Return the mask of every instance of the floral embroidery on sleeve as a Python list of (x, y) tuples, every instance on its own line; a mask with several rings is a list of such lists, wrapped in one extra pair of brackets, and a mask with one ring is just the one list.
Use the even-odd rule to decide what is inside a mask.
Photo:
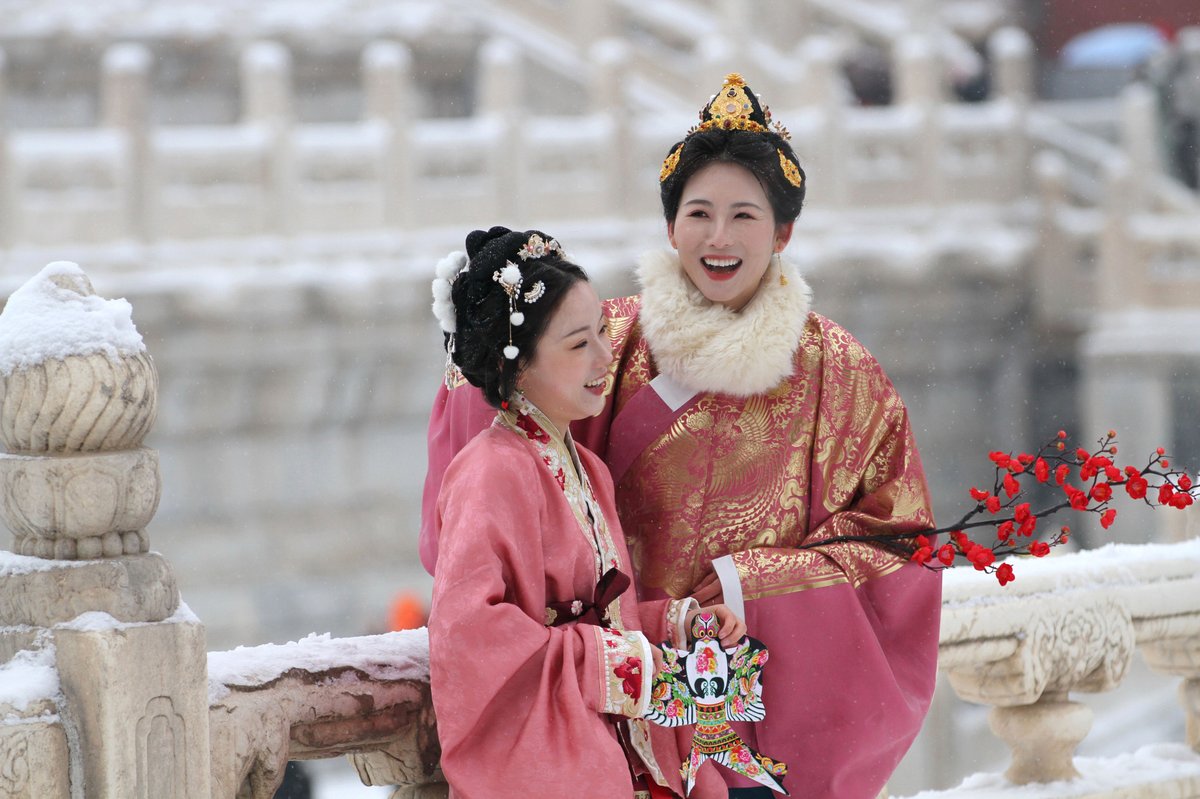
[(641, 632), (613, 630), (595, 627), (603, 660), (601, 665), (602, 695), (602, 712), (636, 718), (644, 715), (649, 703), (649, 684), (653, 669), (647, 669), (646, 664), (653, 663), (648, 641)]

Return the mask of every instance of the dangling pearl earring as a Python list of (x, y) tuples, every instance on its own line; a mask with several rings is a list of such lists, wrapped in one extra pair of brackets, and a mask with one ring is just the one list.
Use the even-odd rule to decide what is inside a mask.
[(772, 257), (779, 271), (779, 281), (781, 286), (788, 286), (788, 280), (785, 274), (781, 258), (779, 253), (775, 253)]

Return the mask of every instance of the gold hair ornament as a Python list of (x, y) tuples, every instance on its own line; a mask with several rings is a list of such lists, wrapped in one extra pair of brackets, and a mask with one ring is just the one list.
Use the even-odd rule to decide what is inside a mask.
[(660, 183), (664, 182), (674, 171), (678, 165), (681, 152), (683, 148), (683, 144), (681, 141), (669, 154), (664, 161), (660, 173)]
[[(688, 138), (697, 132), (718, 129), (765, 133), (774, 132), (786, 141), (791, 139), (790, 133), (780, 122), (773, 122), (770, 110), (747, 85), (739, 73), (728, 73), (721, 88), (699, 112), (700, 123), (688, 130), (683, 142), (672, 150), (663, 163), (660, 173), (660, 183), (664, 182), (676, 171), (684, 144)], [(803, 179), (796, 166), (786, 159), (780, 150), (781, 167), (787, 179), (793, 186), (800, 187)], [(759, 107), (756, 111), (756, 100)]]
[[(541, 281), (536, 281), (529, 290), (522, 293), (523, 276), (518, 265), (510, 261), (506, 261), (506, 265), (493, 273), (493, 280), (498, 283), (508, 296), (510, 309), (509, 320), (509, 344), (502, 350), (506, 359), (515, 360), (519, 354), (519, 348), (513, 344), (512, 328), (524, 323), (524, 314), (516, 309), (516, 302), (519, 296), (527, 305), (537, 302), (545, 293), (545, 284)], [(535, 232), (516, 253), (522, 261), (541, 258), (549, 254), (555, 254), (565, 259), (566, 254), (556, 239), (545, 240)]]
[(803, 184), (803, 177), (798, 168), (790, 159), (788, 159), (782, 150), (777, 148), (778, 157), (783, 174), (790, 184), (799, 189)]

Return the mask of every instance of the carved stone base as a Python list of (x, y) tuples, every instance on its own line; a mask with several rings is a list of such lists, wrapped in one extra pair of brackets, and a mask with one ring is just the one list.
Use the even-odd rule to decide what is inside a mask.
[(0, 454), (0, 516), (15, 536), (13, 551), (25, 555), (63, 560), (90, 559), (142, 553), (149, 549), (144, 530), (157, 509), (161, 491), (157, 452), (147, 447), (125, 451), (53, 456)]
[(71, 620), (88, 611), (103, 611), (121, 622), (158, 622), (170, 617), (179, 606), (179, 593), (173, 572), (168, 562), (156, 553), (96, 561), (80, 562), (35, 561), (37, 569), (5, 575), (0, 593), (0, 626), (52, 627)]
[(57, 662), (69, 725), (74, 726), (85, 749), (82, 760), (82, 795), (136, 799), (211, 799), (206, 656), (204, 630), (198, 623), (176, 621), (92, 629), (64, 627), (54, 629)]
[(67, 739), (60, 722), (43, 720), (58, 710), (49, 702), (38, 702), (18, 712), (8, 706), (0, 705), (0, 745), (0, 796), (10, 799), (68, 799), (70, 794)]
[(1092, 725), (1093, 713), (1089, 707), (1066, 699), (1064, 694), (1054, 698), (1046, 697), (1032, 705), (993, 708), (989, 715), (989, 724), (994, 733), (1008, 744), (1012, 752), (1013, 760), (1005, 775), (1008, 780), (1019, 785), (1072, 779), (1080, 776), (1073, 763), (1073, 755), (1080, 742), (1085, 738)]

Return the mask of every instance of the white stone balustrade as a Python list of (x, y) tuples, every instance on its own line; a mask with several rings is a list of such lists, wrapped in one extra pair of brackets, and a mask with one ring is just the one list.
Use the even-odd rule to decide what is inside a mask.
[[(154, 66), (145, 47), (120, 44), (102, 60), (100, 128), (8, 130), (3, 116), (4, 67), (0, 56), (0, 261), (18, 262), (28, 250), (49, 244), (87, 246), (195, 240), (419, 232), (455, 219), (518, 217), (550, 224), (616, 218), (643, 220), (658, 217), (653, 173), (662, 155), (695, 114), (646, 82), (634, 38), (615, 38), (575, 55), (584, 100), (579, 116), (550, 115), (530, 108), (537, 84), (557, 62), (530, 67), (539, 56), (501, 33), (479, 49), (476, 115), (463, 118), (428, 118), (416, 113), (411, 51), (397, 42), (377, 42), (362, 50), (361, 120), (318, 124), (298, 120), (288, 52), (276, 42), (254, 42), (242, 53), (240, 121), (224, 125), (151, 125), (145, 108)], [(1200, 296), (1200, 244), (1194, 223), (1200, 202), (1161, 176), (1154, 110), (1144, 92), (1132, 87), (1122, 103), (1120, 143), (1112, 144), (1074, 131), (1031, 105), (1033, 53), (1027, 35), (1010, 28), (992, 36), (994, 98), (977, 104), (945, 103), (938, 43), (917, 26), (887, 33), (895, 63), (898, 104), (883, 108), (853, 108), (837, 87), (840, 44), (817, 34), (798, 40), (786, 72), (764, 68), (754, 82), (789, 126), (810, 175), (815, 210), (804, 227), (807, 237), (838, 236), (822, 224), (821, 212), (846, 216), (992, 208), (992, 217), (1027, 221), (1029, 201), (1040, 203), (1036, 281), (1071, 290), (1072, 308), (1059, 308), (1056, 293), (1039, 292), (1033, 299), (1042, 321), (1080, 333), (1095, 302), (1108, 307), (1111, 297), (1161, 308), (1195, 304)], [(1062, 158), (1056, 191), (1030, 165), (1035, 155)], [(515, 14), (544, 14), (547, 25), (568, 9), (549, 10), (513, 2)], [(1126, 161), (1132, 173), (1126, 183), (1111, 183)], [(688, 74), (690, 93), (701, 79), (693, 68)], [(634, 14), (607, 3), (605, 14)]]
[[(527, 75), (516, 61), (528, 55), (515, 43), (497, 37), (480, 50), (477, 113), (473, 118), (429, 119), (413, 113), (409, 57), (401, 44), (379, 42), (363, 50), (363, 118), (357, 122), (314, 124), (296, 120), (288, 51), (275, 42), (249, 44), (241, 61), (241, 117), (237, 124), (202, 126), (150, 125), (145, 108), (153, 66), (147, 49), (132, 44), (115, 47), (102, 62), (101, 129), (14, 130), (0, 140), (0, 184), (12, 199), (5, 225), (10, 246), (295, 234), (422, 228), (446, 220), (515, 212), (550, 221), (656, 215), (654, 181), (628, 181), (626, 176), (648, 174), (695, 114), (661, 97), (653, 104), (633, 101), (628, 92), (636, 85), (626, 43), (621, 60), (612, 57), (610, 48), (595, 48), (583, 68), (592, 111), (576, 118), (532, 113), (528, 100), (537, 73)], [(792, 83), (764, 70), (761, 81), (776, 84), (775, 117), (789, 121), (802, 157), (822, 179), (822, 192), (846, 208), (952, 202), (1009, 203), (1024, 192), (1022, 117), (1007, 110), (1008, 98), (973, 106), (944, 106), (933, 47), (914, 33), (896, 43), (900, 104), (887, 110), (846, 108), (841, 93), (812, 86), (836, 80), (830, 69), (837, 51), (799, 47)], [(1018, 73), (1031, 56), (1010, 43), (1001, 66), (1007, 76)], [(1016, 96), (1025, 91), (1020, 78), (1007, 77), (999, 84)], [(827, 100), (826, 105), (795, 107), (800, 98)]]
[[(187, 595), (211, 603), (204, 627), (181, 606), (168, 561), (137, 553), (73, 563), (31, 556), (0, 560), (0, 669), (18, 652), (56, 667), (65, 701), (87, 703), (96, 674), (118, 674), (110, 704), (73, 716), (57, 699), (0, 707), (0, 796), (70, 796), (66, 776), (30, 789), (66, 759), (75, 785), (108, 778), (124, 757), (115, 745), (86, 767), (68, 729), (161, 753), (163, 735), (180, 733), (192, 759), (210, 741), (213, 784), (267, 794), (285, 759), (353, 752), (363, 778), (436, 792), (425, 756), (429, 752), (428, 701), (414, 682), (381, 677), (360, 662), (311, 662), (304, 643), (283, 654), (296, 670), (261, 682), (232, 680), (203, 723), (204, 633), (224, 640), (284, 640), (258, 615), (284, 607), (292, 627), (369, 629), (363, 584), (384, 598), (396, 583), (394, 574), (364, 574), (352, 551), (329, 551), (327, 531), (353, 527), (357, 550), (392, 558), (415, 520), (427, 389), (438, 382), (435, 332), (428, 322), (426, 267), (461, 238), (463, 224), (528, 220), (555, 229), (575, 226), (590, 265), (617, 263), (623, 274), (635, 247), (662, 242), (655, 188), (659, 159), (695, 118), (695, 92), (719, 81), (727, 65), (710, 63), (678, 20), (653, 23), (656, 5), (626, 0), (617, 4), (526, 2), (545, 10), (569, 7), (614, 37), (591, 49), (522, 46), (519, 65), (504, 37), (514, 31), (499, 24), (484, 45), (475, 118), (423, 118), (418, 107), (411, 43), (378, 41), (363, 50), (360, 120), (317, 124), (300, 115), (287, 53), (262, 42), (245, 51), (242, 112), (234, 123), (152, 125), (145, 112), (155, 65), (138, 46), (115, 49), (101, 62), (99, 128), (33, 130), (10, 125), (5, 113), (6, 63), (0, 51), (0, 266), (26, 272), (41, 246), (105, 258), (110, 280), (128, 278), (163, 372), (163, 416), (154, 433), (172, 466), (173, 537), (155, 534), (181, 574), (199, 575)], [(1154, 173), (1153, 125), (1142, 97), (1127, 95), (1116, 144), (1080, 135), (1042, 112), (1031, 100), (1029, 39), (1014, 30), (992, 38), (995, 98), (987, 103), (957, 106), (928, 95), (944, 91), (921, 26), (893, 26), (895, 14), (860, 19), (906, 69), (904, 101), (887, 109), (848, 106), (840, 84), (838, 37), (792, 36), (794, 50), (774, 65), (750, 61), (741, 69), (787, 124), (810, 175), (810, 201), (791, 253), (817, 274), (822, 309), (872, 342), (916, 414), (946, 422), (922, 431), (926, 462), (976, 468), (955, 460), (963, 449), (983, 451), (997, 431), (1023, 431), (1021, 404), (1009, 400), (1026, 383), (1019, 358), (994, 353), (990, 346), (1025, 325), (1025, 303), (1040, 310), (1037, 329), (1083, 338), (1085, 431), (1120, 427), (1123, 452), (1171, 443), (1172, 375), (1196, 371), (1197, 200)], [(1047, 780), (1087, 765), (1071, 765), (1088, 717), (1071, 692), (1110, 688), (1134, 656), (1180, 678), (1189, 747), (1200, 746), (1195, 607), (1190, 599), (1171, 612), (1180, 586), (1197, 595), (1190, 549), (1132, 550), (1134, 567), (1064, 557), (1022, 565), (1019, 581), (1000, 592), (989, 580), (948, 582), (946, 619), (958, 625), (955, 639), (943, 639), (942, 666), (965, 695), (994, 707), (999, 737), (1016, 743), (1012, 775)], [(530, 111), (548, 69), (557, 79), (578, 66), (580, 116), (546, 116), (544, 99)], [(777, 49), (801, 12), (821, 26), (867, 5), (812, 0), (792, 17), (780, 9)], [(620, 33), (631, 19), (656, 37), (675, 34), (679, 61), (651, 58)], [(1199, 776), (1134, 788), (1126, 796), (1200, 796)], [(1115, 535), (1164, 540), (1180, 530), (1157, 530), (1170, 513), (1127, 523)], [(179, 662), (174, 674), (120, 668), (137, 651)], [(69, 541), (98, 538), (18, 535), (56, 557), (68, 557)], [(954, 343), (932, 382), (927, 350), (911, 340)], [(1049, 565), (1101, 577), (1082, 583), (1025, 570)], [(1073, 648), (1066, 637), (1086, 624), (1110, 637)], [(1020, 748), (1038, 723), (1053, 754)], [(104, 720), (145, 718), (144, 737)], [(401, 731), (397, 718), (415, 712), (419, 723)], [(153, 797), (167, 792), (161, 781), (142, 783)], [(325, 677), (354, 689), (325, 692)]]
[[(1001, 588), (992, 578), (962, 569), (946, 574), (939, 665), (961, 699), (993, 707), (989, 719), (992, 731), (1009, 745), (1013, 758), (1005, 775), (1012, 784), (1053, 783), (1080, 777), (1073, 754), (1092, 726), (1094, 711), (1070, 698), (1070, 693), (1110, 691), (1121, 683), (1137, 651), (1155, 671), (1181, 678), (1181, 712), (1187, 720), (1188, 744), (1195, 756), (1180, 756), (1181, 773), (1144, 776), (1127, 775), (1102, 792), (1074, 791), (1067, 781), (1046, 796), (1131, 797), (1192, 797), (1200, 787), (1200, 742), (1196, 736), (1198, 719), (1195, 700), (1200, 640), (1200, 541), (1171, 545), (1115, 545), (1099, 550), (1018, 563), (1016, 582)], [(931, 795), (953, 798), (955, 789)], [(1094, 769), (1101, 762), (1088, 759)]]
[[(961, 568), (946, 575), (939, 664), (958, 694), (970, 702), (992, 706), (991, 727), (1014, 751), (1006, 777), (988, 796), (1004, 797), (1006, 786), (1048, 784), (1046, 796), (1097, 799), (1190, 799), (1200, 788), (1200, 541), (1169, 545), (1119, 546), (1018, 564), (1017, 581), (1002, 589), (991, 577)], [(395, 786), (394, 799), (445, 797), (428, 688), (427, 642), (423, 630), (347, 639), (314, 636), (297, 643), (210, 653), (207, 658), (193, 646), (170, 651), (156, 649), (155, 671), (184, 675), (193, 687), (207, 673), (207, 722), (202, 707), (152, 698), (146, 707), (155, 714), (145, 726), (183, 736), (208, 726), (213, 799), (269, 799), (282, 778), (286, 761), (349, 755), (365, 784)], [(62, 673), (63, 691), (15, 709), (0, 702), (8, 721), (0, 733), (0, 786), (16, 799), (68, 796), (70, 784), (98, 785), (93, 755), (74, 755), (77, 737), (65, 732), (78, 719), (96, 715), (121, 694), (69, 689), (69, 670), (85, 662), (122, 670), (144, 655), (137, 638), (152, 633), (155, 625), (96, 624), (91, 614), (49, 626), (58, 647), (46, 664)], [(1092, 711), (1071, 699), (1070, 693), (1108, 691), (1119, 685), (1137, 651), (1154, 670), (1182, 679), (1180, 695), (1190, 753), (1179, 743), (1154, 772), (1142, 754), (1139, 767), (1118, 775), (1100, 759), (1074, 760), (1073, 753), (1092, 725)], [(181, 767), (167, 747), (142, 747), (130, 796), (159, 796), (172, 769)], [(102, 630), (119, 630), (119, 646), (102, 652), (93, 645)], [(922, 794), (943, 799), (982, 795), (965, 788)], [(17, 648), (17, 661), (32, 651), (47, 647), (41, 639)], [(185, 612), (165, 621), (203, 630)], [(1104, 774), (1105, 789), (1097, 790), (1089, 767)], [(9, 570), (22, 564), (11, 559), (0, 564)]]

